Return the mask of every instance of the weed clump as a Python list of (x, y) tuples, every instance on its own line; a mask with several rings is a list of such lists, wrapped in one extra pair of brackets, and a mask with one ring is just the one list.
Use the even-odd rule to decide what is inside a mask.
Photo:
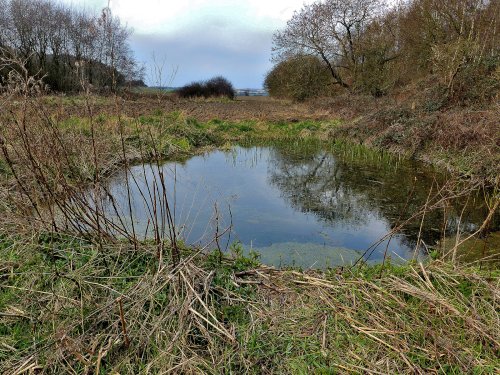
[(211, 79), (205, 82), (194, 82), (183, 87), (177, 90), (177, 94), (182, 98), (187, 98), (202, 97), (206, 98), (213, 97), (226, 97), (233, 100), (236, 94), (232, 83), (222, 76), (218, 76)]

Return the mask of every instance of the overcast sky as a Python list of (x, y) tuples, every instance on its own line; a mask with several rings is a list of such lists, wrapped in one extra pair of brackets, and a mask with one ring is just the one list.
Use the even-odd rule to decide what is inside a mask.
[[(177, 69), (171, 86), (181, 86), (192, 81), (207, 79), (217, 75), (224, 75), (238, 88), (261, 88), (265, 73), (273, 67), (270, 61), (273, 31), (284, 26), (295, 10), (299, 10), (305, 2), (310, 4), (311, 0), (111, 0), (110, 6), (113, 13), (134, 30), (130, 41), (136, 57), (140, 61), (145, 63), (147, 71), (146, 76), (148, 84), (154, 85), (156, 80), (152, 71), (154, 54), (158, 65), (164, 67), (163, 80), (167, 81), (172, 72)], [(66, 3), (97, 10), (107, 5), (107, 0), (62, 0)]]

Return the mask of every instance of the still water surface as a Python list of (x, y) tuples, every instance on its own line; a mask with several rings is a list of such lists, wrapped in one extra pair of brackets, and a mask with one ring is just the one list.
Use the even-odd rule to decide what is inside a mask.
[[(168, 197), (180, 237), (190, 245), (203, 246), (212, 241), (215, 235), (231, 227), (220, 239), (219, 244), (224, 250), (236, 243), (241, 243), (246, 251), (254, 250), (260, 253), (262, 262), (276, 266), (293, 265), (304, 267), (321, 267), (352, 263), (362, 255), (371, 262), (380, 262), (386, 255), (397, 261), (424, 255), (425, 246), (432, 245), (439, 239), (443, 221), (443, 213), (439, 211), (428, 213), (420, 237), (424, 245), (415, 250), (421, 224), (420, 220), (410, 223), (404, 231), (378, 243), (395, 226), (410, 216), (419, 207), (425, 204), (431, 186), (443, 180), (444, 176), (423, 165), (369, 152), (356, 154), (315, 144), (290, 143), (288, 144), (244, 147), (238, 146), (226, 151), (217, 150), (179, 162), (167, 162), (160, 166), (165, 176)], [(142, 235), (151, 236), (151, 204), (143, 198), (152, 195), (152, 181), (159, 178), (155, 165), (132, 167), (128, 175), (131, 203), (135, 230)], [(129, 202), (125, 180), (126, 176), (123, 172), (110, 180), (108, 188), (124, 218), (129, 216)], [(476, 228), (483, 213), (478, 205), (472, 212), (465, 211), (460, 223), (470, 229)], [(447, 221), (450, 231), (459, 218), (449, 207)], [(107, 204), (105, 208), (112, 217), (112, 204)]]

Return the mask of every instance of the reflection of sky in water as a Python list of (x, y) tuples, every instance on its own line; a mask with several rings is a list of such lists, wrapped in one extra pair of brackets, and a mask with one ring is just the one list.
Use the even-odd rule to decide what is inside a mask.
[[(219, 233), (228, 227), (232, 221), (231, 241), (239, 241), (246, 247), (275, 253), (263, 255), (262, 260), (273, 264), (294, 262), (304, 266), (340, 263), (336, 251), (348, 263), (384, 236), (390, 229), (390, 224), (376, 205), (367, 203), (368, 199), (361, 193), (344, 187), (342, 181), (335, 191), (327, 187), (322, 189), (321, 208), (307, 209), (307, 200), (302, 207), (298, 207), (297, 200), (291, 197), (301, 186), (293, 186), (297, 179), (286, 178), (286, 173), (307, 173), (314, 163), (313, 156), (305, 156), (304, 163), (294, 161), (288, 170), (286, 155), (276, 153), (274, 149), (267, 147), (242, 148), (238, 147), (229, 152), (215, 151), (202, 156), (196, 156), (182, 163), (167, 163), (162, 167), (165, 173), (170, 203), (175, 206), (175, 221), (181, 235), (188, 244), (203, 245), (212, 239), (216, 230), (215, 203), (219, 212)], [(132, 167), (137, 184), (129, 177), (132, 196), (132, 208), (136, 230), (144, 235), (150, 215), (139, 190), (148, 197), (147, 181), (153, 180), (153, 167)], [(109, 188), (124, 216), (128, 216), (128, 202), (123, 174), (111, 180)], [(394, 257), (410, 258), (413, 254), (413, 250), (401, 235), (395, 235), (390, 242), (388, 253)], [(372, 256), (373, 260), (381, 259), (386, 249), (387, 242), (380, 244)], [(337, 164), (335, 157), (329, 153), (326, 172)], [(344, 212), (327, 212), (333, 210), (343, 210), (340, 199), (349, 201)], [(228, 238), (226, 234), (219, 242), (225, 247)], [(333, 198), (335, 206), (324, 204)], [(327, 186), (329, 177), (322, 175)], [(307, 246), (293, 246), (293, 244), (309, 245), (309, 251)], [(278, 175), (285, 171), (285, 179)], [(283, 183), (291, 185), (284, 188)]]

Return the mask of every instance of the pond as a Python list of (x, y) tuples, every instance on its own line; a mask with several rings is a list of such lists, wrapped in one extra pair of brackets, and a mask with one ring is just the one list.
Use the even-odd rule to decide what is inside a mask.
[(463, 210), (459, 202), (447, 208), (445, 220), (443, 210), (435, 210), (426, 214), (425, 220), (410, 220), (401, 231), (385, 237), (397, 226), (408, 218), (426, 203), (432, 186), (435, 192), (446, 176), (424, 165), (359, 148), (351, 149), (317, 143), (294, 142), (290, 143), (253, 146), (238, 146), (225, 150), (216, 150), (181, 161), (136, 166), (111, 178), (107, 186), (108, 198), (104, 200), (103, 209), (110, 218), (116, 221), (117, 211), (127, 227), (140, 236), (153, 237), (154, 228), (165, 227), (154, 219), (165, 216), (162, 199), (167, 198), (178, 236), (187, 244), (202, 247), (206, 245), (212, 249), (218, 247), (226, 251), (237, 242), (246, 252), (257, 251), (263, 263), (278, 266), (322, 267), (353, 263), (361, 257), (370, 262), (379, 262), (388, 257), (397, 262), (425, 255), (428, 248), (441, 238), (445, 223), (448, 232), (453, 233), (459, 224), (468, 231), (478, 228), (486, 213), (480, 198), (469, 200), (468, 209)]

